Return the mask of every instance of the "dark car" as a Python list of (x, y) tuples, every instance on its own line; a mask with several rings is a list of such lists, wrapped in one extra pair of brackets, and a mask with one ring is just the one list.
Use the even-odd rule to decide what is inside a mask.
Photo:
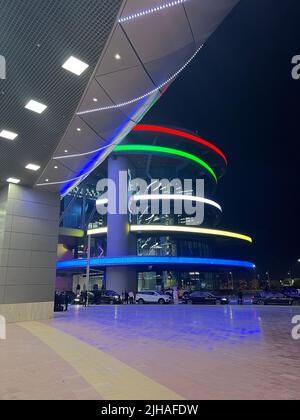
[(278, 292), (260, 292), (255, 295), (253, 299), (252, 303), (258, 305), (280, 305), (299, 306), (300, 304), (300, 297), (298, 296), (290, 296), (286, 294)]
[(102, 291), (97, 291), (89, 292), (89, 303), (92, 304), (121, 304), (122, 300), (120, 295), (114, 291), (110, 290), (105, 290), (107, 291), (100, 290)]
[(223, 304), (221, 305), (229, 304), (229, 299), (225, 297), (220, 297), (208, 292), (199, 291), (195, 291), (191, 293), (183, 296), (183, 302), (189, 304), (197, 304), (214, 305)]

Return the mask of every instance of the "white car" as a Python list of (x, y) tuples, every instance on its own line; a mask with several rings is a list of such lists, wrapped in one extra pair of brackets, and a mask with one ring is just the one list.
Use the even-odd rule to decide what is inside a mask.
[(151, 303), (166, 304), (171, 302), (172, 298), (168, 295), (160, 293), (156, 291), (141, 291), (136, 294), (136, 302), (139, 304)]

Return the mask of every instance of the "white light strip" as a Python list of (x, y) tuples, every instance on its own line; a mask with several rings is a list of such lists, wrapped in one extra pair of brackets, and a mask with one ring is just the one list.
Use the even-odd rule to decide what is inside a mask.
[(211, 200), (207, 199), (203, 197), (193, 196), (188, 195), (170, 194), (159, 194), (139, 195), (138, 194), (133, 196), (130, 200), (137, 201), (159, 200), (166, 200), (189, 201), (201, 203), (210, 205), (214, 207), (215, 207), (222, 212), (222, 210), (221, 206), (217, 203)]
[(89, 110), (83, 111), (78, 112), (77, 115), (83, 115), (91, 113), (114, 109), (129, 105), (137, 102), (155, 93), (160, 90), (175, 79), (181, 72), (185, 70), (185, 69), (196, 56), (200, 50), (201, 50), (204, 45), (203, 43), (195, 52), (185, 64), (172, 76), (159, 86), (143, 95), (129, 101), (118, 104), (108, 106)]
[[(165, 194), (159, 194), (139, 195), (138, 194), (133, 196), (129, 199), (129, 206), (130, 208), (130, 203), (131, 201), (135, 201), (162, 200), (177, 200), (177, 201), (181, 200), (188, 201), (197, 202), (210, 205), (216, 208), (221, 212), (222, 212), (222, 207), (217, 203), (212, 200), (207, 199), (203, 197), (191, 196), (187, 195)], [(108, 200), (109, 199), (106, 198), (102, 199), (97, 199), (96, 201), (96, 205), (103, 205), (108, 204)]]
[(87, 231), (87, 235), (89, 236), (99, 234), (107, 234), (108, 230), (108, 228), (107, 227), (103, 227), (101, 228), (91, 229)]
[(203, 228), (183, 226), (165, 225), (133, 225), (129, 227), (131, 232), (166, 232), (173, 233), (175, 232), (180, 233), (203, 234), (217, 236), (222, 236), (236, 239), (240, 239), (252, 243), (252, 238), (238, 233), (231, 232), (214, 229)]
[(48, 182), (36, 184), (36, 186), (42, 186), (57, 185), (66, 183), (75, 181), (82, 178), (85, 175), (81, 175), (81, 176), (75, 178), (62, 181), (50, 182)]
[(168, 8), (176, 6), (186, 2), (188, 0), (174, 0), (170, 2), (159, 6), (158, 6), (142, 11), (136, 13), (125, 17), (118, 20), (119, 23), (123, 23), (140, 17), (159, 12)]
[(65, 155), (57, 156), (53, 157), (54, 160), (63, 159), (73, 158), (75, 157), (84, 156), (99, 152), (99, 151), (104, 150), (111, 146), (116, 145), (117, 145), (121, 142), (119, 140), (115, 142), (113, 142), (111, 143), (98, 149), (93, 150), (88, 152), (79, 153), (70, 155)]

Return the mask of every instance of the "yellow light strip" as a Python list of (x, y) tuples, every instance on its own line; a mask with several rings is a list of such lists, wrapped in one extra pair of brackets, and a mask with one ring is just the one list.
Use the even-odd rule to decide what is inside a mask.
[(102, 228), (91, 229), (87, 231), (87, 235), (90, 236), (98, 234), (107, 234), (108, 230), (108, 228), (106, 227), (100, 227)]
[(59, 235), (62, 236), (75, 237), (80, 238), (84, 237), (84, 231), (80, 229), (66, 228), (59, 228)]
[(238, 239), (246, 241), (252, 243), (253, 241), (251, 237), (237, 233), (225, 231), (214, 229), (201, 228), (195, 227), (182, 226), (154, 225), (132, 225), (130, 228), (131, 232), (168, 232), (172, 233), (176, 232), (181, 233), (204, 234), (208, 235), (221, 236)]

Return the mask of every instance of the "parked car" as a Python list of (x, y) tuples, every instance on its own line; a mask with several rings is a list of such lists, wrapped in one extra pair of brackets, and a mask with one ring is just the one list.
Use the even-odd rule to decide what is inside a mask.
[(113, 290), (99, 290), (95, 291), (89, 292), (89, 303), (92, 305), (99, 305), (100, 303), (104, 303), (112, 305), (117, 305), (122, 303), (122, 299), (120, 295), (116, 292)]
[(171, 303), (172, 299), (170, 295), (161, 293), (156, 291), (142, 291), (137, 293), (136, 298), (136, 302), (139, 304), (151, 303), (166, 304)]
[(286, 294), (278, 292), (258, 292), (254, 297), (252, 303), (258, 305), (285, 305), (296, 306), (300, 305), (300, 297), (298, 296), (290, 296)]
[(183, 300), (184, 303), (189, 304), (199, 304), (212, 305), (223, 304), (221, 305), (229, 304), (229, 299), (225, 297), (216, 296), (213, 294), (208, 292), (198, 291), (194, 291), (188, 295), (184, 295)]

